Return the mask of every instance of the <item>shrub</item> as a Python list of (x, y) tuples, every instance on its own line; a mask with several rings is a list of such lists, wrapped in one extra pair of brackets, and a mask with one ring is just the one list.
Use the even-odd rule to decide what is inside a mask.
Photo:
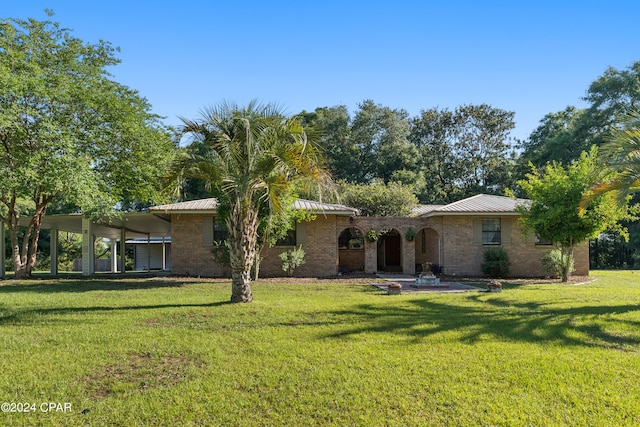
[(305, 263), (304, 256), (305, 258), (305, 252), (301, 245), (298, 249), (295, 248), (282, 253), (279, 255), (282, 261), (282, 270), (289, 276), (293, 276), (294, 270)]
[(228, 277), (230, 276), (230, 267), (231, 263), (230, 258), (230, 250), (228, 242), (225, 240), (221, 240), (219, 241), (214, 241), (211, 251), (216, 262), (221, 265), (223, 272), (223, 276)]
[(561, 250), (558, 248), (556, 248), (544, 254), (541, 259), (544, 270), (551, 276), (555, 278), (559, 278), (562, 277), (562, 273), (565, 262), (568, 263), (568, 267), (567, 271), (569, 275), (575, 270), (574, 265), (574, 259), (570, 257), (563, 259)]
[(483, 273), (488, 276), (498, 278), (505, 277), (509, 274), (510, 262), (507, 252), (501, 248), (489, 248), (484, 253), (484, 261), (481, 267)]

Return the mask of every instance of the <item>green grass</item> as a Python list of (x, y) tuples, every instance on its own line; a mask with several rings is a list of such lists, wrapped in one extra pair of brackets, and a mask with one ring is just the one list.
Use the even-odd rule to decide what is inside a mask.
[[(640, 272), (594, 272), (598, 280), (580, 287), (557, 284), (508, 286), (499, 294), (476, 292), (460, 294), (430, 293), (389, 296), (370, 286), (319, 281), (315, 284), (283, 285), (262, 282), (253, 286), (255, 302), (243, 305), (229, 305), (230, 284), (222, 281), (181, 281), (173, 279), (67, 279), (0, 282), (0, 401), (37, 403), (36, 413), (0, 413), (0, 425), (138, 425), (311, 426), (342, 425), (385, 426), (563, 425), (622, 426), (640, 423)], [(41, 402), (71, 403), (73, 412), (57, 413), (39, 411)]]

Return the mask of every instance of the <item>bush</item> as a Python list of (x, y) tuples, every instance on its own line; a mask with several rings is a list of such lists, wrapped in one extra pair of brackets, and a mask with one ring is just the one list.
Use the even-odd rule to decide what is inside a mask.
[(282, 270), (289, 276), (293, 276), (294, 270), (305, 263), (304, 256), (305, 258), (305, 252), (301, 245), (298, 249), (295, 248), (282, 253), (279, 255), (282, 261)]
[(214, 241), (211, 251), (216, 262), (221, 265), (223, 272), (223, 277), (230, 277), (230, 267), (231, 263), (230, 258), (230, 250), (228, 242), (225, 239), (220, 241)]
[(509, 273), (510, 263), (507, 252), (501, 248), (493, 248), (485, 250), (484, 254), (484, 261), (481, 267), (483, 273), (488, 276), (496, 278), (506, 277)]
[(565, 262), (569, 262), (568, 269), (568, 274), (571, 274), (575, 270), (574, 265), (574, 260), (572, 257), (565, 260), (563, 260), (562, 253), (560, 249), (557, 248), (550, 251), (543, 255), (541, 259), (544, 270), (552, 277), (557, 278), (561, 278), (563, 269)]

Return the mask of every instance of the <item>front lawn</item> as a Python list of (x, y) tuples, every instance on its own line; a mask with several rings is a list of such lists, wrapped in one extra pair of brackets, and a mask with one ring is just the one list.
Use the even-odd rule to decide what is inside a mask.
[(0, 282), (0, 327), (3, 335), (0, 353), (0, 402), (15, 403), (10, 409), (29, 411), (0, 413), (0, 425), (131, 425), (320, 426), (332, 425), (393, 426), (422, 425), (444, 426), (503, 425), (640, 425), (640, 272), (595, 272), (596, 281), (583, 285), (540, 284), (506, 285), (502, 293), (415, 293), (391, 296), (367, 284), (318, 282), (298, 284), (256, 283), (253, 304), (229, 305), (230, 283), (223, 281), (164, 279), (67, 279)]

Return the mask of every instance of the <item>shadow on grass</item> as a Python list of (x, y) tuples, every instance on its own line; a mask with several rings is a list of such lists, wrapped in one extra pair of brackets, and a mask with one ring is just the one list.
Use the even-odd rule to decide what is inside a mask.
[(115, 278), (49, 279), (34, 279), (22, 281), (12, 280), (0, 282), (0, 294), (22, 292), (45, 293), (102, 291), (119, 290), (133, 290), (181, 287), (187, 283), (177, 280), (173, 280), (158, 278)]
[(549, 305), (532, 302), (521, 303), (496, 299), (483, 300), (481, 295), (470, 295), (465, 298), (475, 305), (460, 305), (436, 302), (424, 299), (407, 301), (414, 307), (400, 307), (393, 305), (358, 305), (351, 310), (337, 311), (332, 315), (348, 318), (353, 327), (334, 334), (329, 334), (330, 338), (340, 338), (365, 333), (389, 333), (403, 335), (410, 339), (418, 341), (437, 334), (451, 332), (458, 333), (460, 342), (472, 344), (487, 339), (521, 342), (542, 343), (622, 349), (627, 350), (640, 344), (640, 334), (634, 332), (630, 335), (617, 332), (621, 327), (625, 330), (640, 330), (640, 321), (614, 318), (618, 315), (640, 311), (640, 305), (584, 306), (565, 308), (555, 308)]
[(48, 308), (38, 308), (12, 311), (5, 306), (0, 306), (0, 326), (7, 325), (19, 325), (32, 323), (37, 319), (38, 322), (52, 322), (51, 318), (43, 316), (70, 315), (82, 313), (110, 312), (140, 310), (150, 310), (171, 308), (214, 307), (229, 305), (231, 301), (220, 301), (218, 302), (199, 304), (167, 304), (145, 305), (117, 306), (66, 307)]

